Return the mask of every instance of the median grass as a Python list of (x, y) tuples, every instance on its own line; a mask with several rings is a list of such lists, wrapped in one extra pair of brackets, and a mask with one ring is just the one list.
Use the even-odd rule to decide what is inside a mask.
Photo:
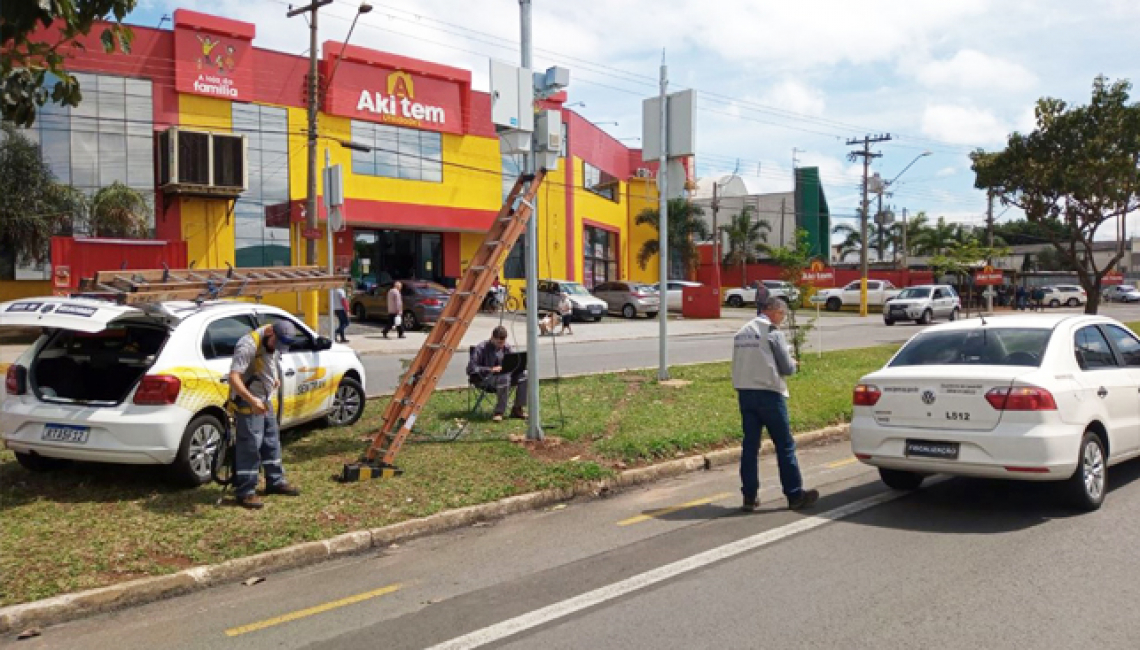
[[(264, 511), (250, 512), (231, 505), (217, 505), (224, 492), (214, 484), (191, 490), (168, 487), (161, 467), (78, 464), (54, 473), (36, 474), (21, 469), (10, 452), (0, 453), (0, 605), (7, 605), (238, 557), (537, 490), (599, 479), (620, 469), (693, 452), (738, 444), (741, 434), (728, 363), (673, 368), (678, 387), (658, 384), (652, 371), (599, 375), (542, 384), (542, 414), (548, 435), (558, 440), (538, 449), (509, 441), (525, 433), (523, 421), (489, 422), (489, 413), (469, 419), (467, 432), (455, 442), (439, 441), (468, 415), (464, 391), (437, 392), (418, 422), (419, 441), (406, 444), (398, 461), (406, 472), (401, 478), (343, 485), (333, 481), (343, 463), (354, 461), (366, 445), (363, 439), (376, 427), (387, 399), (372, 401), (360, 423), (349, 429), (302, 428), (284, 434), (284, 459), (289, 478), (304, 490), (301, 498), (269, 497)], [(808, 359), (802, 372), (791, 380), (791, 415), (794, 431), (803, 432), (849, 419), (851, 387), (861, 375), (883, 364), (894, 348), (877, 348), (828, 353)]]

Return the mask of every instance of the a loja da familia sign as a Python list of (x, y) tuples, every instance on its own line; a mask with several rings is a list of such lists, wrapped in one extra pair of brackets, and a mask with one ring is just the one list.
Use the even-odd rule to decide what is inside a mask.
[[(425, 130), (462, 134), (467, 131), (466, 115), (470, 100), (470, 72), (356, 47), (348, 46), (343, 59), (337, 68), (325, 102), (325, 111), (331, 114), (357, 119)], [(325, 75), (332, 71), (341, 46), (335, 43), (325, 43)]]
[(177, 91), (238, 101), (251, 101), (253, 97), (253, 39), (255, 35), (255, 26), (251, 24), (212, 16), (182, 9), (174, 11), (175, 85)]

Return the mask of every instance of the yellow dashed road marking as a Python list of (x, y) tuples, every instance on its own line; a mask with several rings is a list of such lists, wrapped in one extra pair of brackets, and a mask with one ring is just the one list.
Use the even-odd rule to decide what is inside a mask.
[(309, 608), (293, 612), (244, 626), (227, 629), (225, 633), (229, 638), (265, 629), (271, 627), (358, 603), (395, 592), (402, 586), (394, 583), (388, 586)]
[(682, 510), (715, 502), (730, 497), (734, 493), (724, 492), (708, 497), (698, 499), (674, 506), (663, 508), (617, 522), (617, 525), (624, 526), (642, 522), (651, 519)]
[(855, 457), (850, 457), (843, 460), (830, 463), (825, 466), (832, 469), (833, 469), (849, 465), (858, 461)]

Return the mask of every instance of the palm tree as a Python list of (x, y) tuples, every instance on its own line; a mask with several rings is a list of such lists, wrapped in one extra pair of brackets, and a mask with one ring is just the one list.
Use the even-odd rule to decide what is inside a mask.
[[(684, 273), (695, 270), (699, 264), (699, 253), (695, 241), (709, 239), (709, 229), (703, 218), (704, 213), (702, 209), (684, 199), (679, 198), (668, 200), (668, 228), (667, 239), (668, 250), (672, 259), (679, 259)], [(659, 209), (647, 208), (638, 214), (635, 220), (635, 225), (647, 225), (658, 231), (658, 239), (649, 239), (643, 243), (638, 253), (638, 264), (644, 270), (652, 258), (659, 253), (660, 223)], [(663, 282), (669, 278), (662, 278)]]
[(745, 206), (741, 212), (731, 217), (727, 225), (721, 226), (720, 230), (727, 236), (729, 249), (724, 261), (728, 264), (740, 264), (742, 272), (742, 286), (748, 286), (746, 274), (746, 267), (747, 263), (755, 260), (757, 250), (766, 247), (767, 241), (767, 236), (771, 231), (771, 224), (766, 221), (752, 219), (751, 206)]
[(151, 208), (144, 194), (117, 181), (112, 184), (97, 191), (91, 200), (89, 216), (89, 228), (93, 237), (115, 237), (138, 238), (145, 237), (148, 233)]
[(943, 253), (954, 243), (960, 243), (966, 234), (960, 225), (947, 222), (944, 217), (939, 217), (937, 223), (923, 229), (917, 233), (911, 243), (914, 250), (920, 254), (929, 255), (938, 255)]
[[(893, 225), (879, 225), (872, 221), (867, 224), (870, 243), (868, 247), (868, 255), (874, 252), (879, 261), (883, 260), (887, 251), (895, 249), (897, 240), (896, 231)], [(844, 235), (838, 251), (840, 262), (844, 261), (848, 255), (859, 255), (862, 249), (862, 240), (860, 227), (845, 223), (836, 225), (833, 229), (833, 234)]]

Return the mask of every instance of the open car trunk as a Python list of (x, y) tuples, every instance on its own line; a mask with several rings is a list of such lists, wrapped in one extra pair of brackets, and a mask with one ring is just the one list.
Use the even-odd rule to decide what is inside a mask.
[(92, 406), (107, 406), (119, 404), (129, 395), (141, 378), (154, 363), (170, 332), (164, 327), (152, 322), (116, 322), (100, 332), (85, 332), (73, 330), (56, 330), (32, 359), (29, 376), (30, 386), (39, 399), (50, 402), (80, 403)]

